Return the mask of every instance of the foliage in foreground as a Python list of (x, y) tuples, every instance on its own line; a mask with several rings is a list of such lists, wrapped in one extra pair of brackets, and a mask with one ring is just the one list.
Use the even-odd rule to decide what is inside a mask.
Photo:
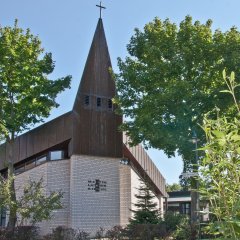
[(226, 77), (226, 73), (224, 71), (224, 78), (228, 86), (228, 91), (233, 97), (236, 106), (235, 117), (230, 118), (223, 115), (221, 116), (218, 109), (216, 109), (217, 113), (217, 118), (213, 119), (206, 115), (204, 119), (203, 129), (204, 129), (206, 135), (207, 143), (203, 149), (206, 155), (201, 163), (200, 170), (203, 177), (202, 184), (200, 191), (203, 197), (210, 202), (210, 213), (213, 217), (213, 220), (208, 229), (210, 233), (224, 237), (218, 239), (240, 239), (240, 113), (238, 103), (235, 97), (235, 88), (239, 86), (236, 85), (234, 72), (229, 78)]
[(108, 230), (101, 228), (98, 229), (95, 234), (91, 234), (87, 232), (77, 229), (68, 228), (63, 226), (59, 226), (51, 231), (53, 232), (44, 236), (40, 236), (39, 229), (33, 226), (24, 226), (15, 228), (13, 232), (6, 229), (0, 229), (0, 239), (3, 240), (84, 240), (97, 239), (120, 240), (168, 240), (172, 239), (177, 240), (195, 240), (194, 234), (194, 230), (189, 223), (189, 219), (183, 216), (173, 214), (169, 213), (167, 218), (163, 221), (157, 224), (138, 224), (134, 225), (131, 229), (119, 226), (115, 226)]
[(0, 182), (0, 190), (1, 194), (0, 203), (0, 209), (4, 208), (8, 210), (11, 206), (17, 214), (18, 220), (17, 218), (19, 224), (22, 225), (26, 223), (33, 225), (44, 220), (50, 220), (52, 216), (51, 214), (53, 210), (56, 210), (62, 208), (61, 200), (63, 196), (63, 193), (54, 191), (46, 195), (43, 183), (43, 178), (36, 182), (31, 180), (23, 187), (23, 191), (21, 195), (12, 203), (11, 196), (11, 184), (12, 178), (4, 179), (2, 178)]
[(2, 228), (0, 228), (0, 239), (3, 240), (40, 240), (39, 231), (40, 230), (36, 227), (32, 226), (20, 226), (22, 227), (18, 227), (14, 228), (14, 231), (9, 230)]

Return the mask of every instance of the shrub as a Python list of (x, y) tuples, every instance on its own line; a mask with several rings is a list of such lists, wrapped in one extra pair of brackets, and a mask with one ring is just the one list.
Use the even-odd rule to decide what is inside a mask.
[(114, 226), (114, 227), (106, 232), (106, 237), (110, 240), (119, 240), (123, 239), (123, 228), (120, 226)]
[(63, 226), (58, 226), (58, 227), (52, 230), (52, 234), (48, 234), (45, 238), (44, 240), (74, 240), (76, 234), (75, 230), (71, 228), (67, 228)]
[(38, 240), (40, 239), (38, 230), (40, 230), (37, 227), (33, 226), (20, 226), (22, 227), (17, 227), (13, 230), (15, 231), (11, 231), (4, 228), (0, 229), (0, 239), (3, 240)]
[(181, 222), (175, 227), (177, 228), (174, 232), (172, 236), (177, 240), (193, 240), (197, 239), (197, 235), (198, 231), (197, 230), (197, 226), (193, 224), (191, 224), (189, 219), (186, 217), (184, 218), (182, 218)]
[(136, 240), (134, 239), (145, 240), (152, 240), (156, 238), (159, 239), (165, 239), (168, 235), (167, 230), (166, 232), (166, 227), (164, 223), (160, 223), (162, 224), (141, 224), (131, 225), (124, 229), (123, 233), (124, 237), (126, 237), (130, 240)]
[(165, 223), (166, 229), (166, 231), (170, 233), (175, 231), (176, 230), (178, 225), (182, 222), (184, 218), (187, 218), (183, 215), (179, 214), (174, 214), (174, 213), (170, 211), (166, 213), (165, 212), (164, 219), (165, 220), (161, 220)]
[(94, 239), (100, 239), (104, 238), (104, 235), (105, 229), (101, 227), (96, 231)]
[(78, 230), (77, 234), (76, 235), (74, 240), (88, 240), (89, 238), (89, 236), (90, 234), (84, 231)]
[(75, 230), (71, 228), (67, 228), (63, 226), (58, 226), (57, 228), (53, 229), (51, 234), (47, 234), (47, 235), (43, 237), (43, 240), (88, 240), (90, 234), (84, 231), (79, 230)]

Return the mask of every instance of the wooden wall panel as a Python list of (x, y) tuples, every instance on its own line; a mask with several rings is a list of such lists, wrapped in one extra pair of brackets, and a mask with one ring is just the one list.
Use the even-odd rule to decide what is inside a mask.
[[(139, 173), (142, 177), (143, 178), (147, 176), (147, 179), (151, 182), (155, 192), (163, 196), (167, 196), (166, 190), (165, 187), (166, 183), (164, 178), (160, 172), (146, 152), (140, 144), (136, 146), (132, 147), (131, 148), (128, 144), (124, 144), (124, 157), (130, 158), (129, 159), (134, 168), (138, 170)], [(123, 138), (125, 143), (128, 142), (128, 137), (125, 135)]]
[[(104, 31), (102, 20), (99, 19), (98, 23), (93, 39), (80, 84), (73, 108), (74, 116), (74, 127), (72, 148), (73, 154), (80, 154), (97, 156), (116, 157), (122, 157), (122, 134), (118, 129), (122, 121), (122, 117), (115, 114), (113, 110), (108, 108), (107, 102), (116, 95), (115, 83), (110, 73), (111, 63)], [(98, 107), (97, 104), (97, 98), (101, 98), (102, 105)], [(89, 98), (89, 104), (86, 105), (84, 100), (87, 95)]]
[[(50, 148), (58, 144), (66, 141), (72, 138), (72, 112), (69, 112), (55, 119), (32, 130), (16, 138), (14, 145), (14, 162), (16, 163), (37, 154)], [(0, 170), (4, 168), (4, 163), (6, 160), (6, 154), (8, 151), (8, 145), (6, 144), (0, 146)]]

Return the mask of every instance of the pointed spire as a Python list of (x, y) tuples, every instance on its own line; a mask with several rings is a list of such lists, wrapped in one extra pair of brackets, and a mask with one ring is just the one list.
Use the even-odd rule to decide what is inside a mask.
[(73, 109), (75, 117), (75, 124), (79, 126), (74, 131), (73, 153), (99, 156), (122, 157), (122, 135), (118, 128), (122, 121), (122, 117), (115, 114), (111, 100), (115, 95), (115, 84), (110, 72), (111, 66), (111, 62), (104, 30), (102, 19), (100, 18), (98, 21), (97, 25), (91, 46), (85, 66)]
[(80, 87), (79, 87), (76, 100), (75, 99), (74, 109), (76, 109), (80, 103), (80, 95), (85, 94), (98, 95), (111, 98), (115, 96), (115, 85), (110, 73), (111, 63), (107, 44), (103, 24), (102, 19), (99, 19), (98, 22), (93, 39), (87, 60), (85, 66), (81, 81)]

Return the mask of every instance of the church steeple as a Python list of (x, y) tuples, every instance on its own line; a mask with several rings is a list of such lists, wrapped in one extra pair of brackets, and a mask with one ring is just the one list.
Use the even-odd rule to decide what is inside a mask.
[(116, 94), (115, 84), (110, 72), (111, 67), (111, 63), (102, 20), (101, 17), (98, 21), (97, 25), (91, 46), (86, 63), (74, 105), (73, 110), (75, 116), (73, 146), (73, 152), (81, 154), (115, 157), (122, 157), (122, 135), (118, 128), (122, 121), (122, 117), (115, 114), (112, 99)]
[(115, 85), (110, 73), (111, 63), (107, 44), (104, 31), (102, 19), (99, 19), (95, 33), (93, 39), (89, 53), (84, 70), (79, 90), (78, 91), (78, 95), (74, 105), (74, 108), (81, 103), (78, 101), (80, 100), (79, 95), (88, 93), (90, 94), (101, 95), (105, 97), (110, 97), (110, 98), (114, 97), (115, 93)]

